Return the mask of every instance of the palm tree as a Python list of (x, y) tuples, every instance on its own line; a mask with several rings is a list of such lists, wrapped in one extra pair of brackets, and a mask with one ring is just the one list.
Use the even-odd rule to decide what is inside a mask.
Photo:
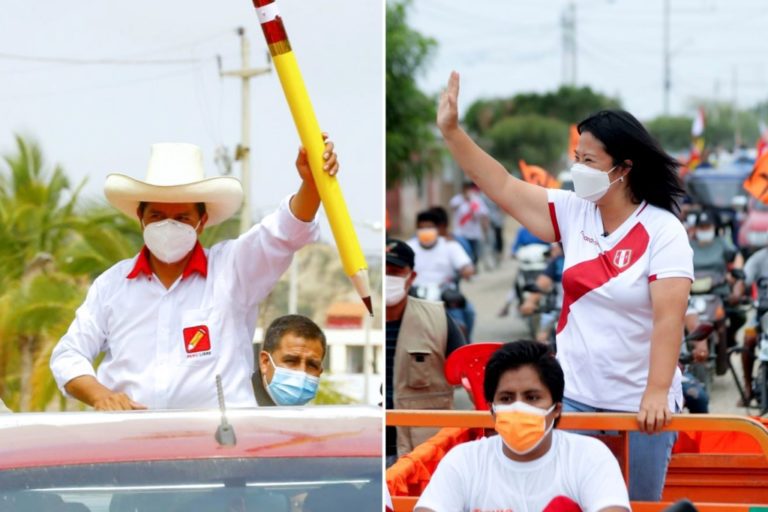
[(17, 410), (42, 410), (57, 396), (55, 384), (48, 366), (51, 351), (66, 330), (92, 279), (117, 261), (135, 255), (141, 244), (141, 235), (137, 224), (111, 208), (95, 203), (82, 205), (79, 194), (86, 180), (73, 189), (63, 169), (57, 165), (48, 170), (41, 151), (35, 142), (16, 136), (16, 152), (4, 158), (7, 168), (0, 170), (0, 320), (0, 394), (11, 408)]

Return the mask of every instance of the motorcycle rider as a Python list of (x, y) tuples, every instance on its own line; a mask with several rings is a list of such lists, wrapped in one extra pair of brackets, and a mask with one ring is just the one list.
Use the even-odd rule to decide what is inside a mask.
[[(735, 334), (744, 324), (747, 316), (741, 311), (733, 307), (739, 303), (744, 291), (744, 281), (735, 277), (732, 272), (735, 269), (742, 269), (744, 263), (742, 256), (726, 236), (718, 236), (712, 213), (705, 211), (699, 214), (691, 246), (693, 250), (694, 273), (699, 274), (703, 272), (711, 273), (724, 277), (724, 282), (716, 284), (711, 293), (718, 295), (723, 299), (728, 319), (727, 332), (723, 333), (728, 347), (735, 345)], [(717, 374), (722, 375), (727, 369), (726, 362), (718, 359)]]
[[(740, 399), (737, 406), (748, 406), (753, 397), (752, 390), (752, 377), (755, 358), (755, 351), (758, 341), (760, 318), (768, 311), (768, 307), (762, 294), (758, 292), (758, 303), (754, 326), (750, 329), (745, 329), (743, 348), (741, 355), (746, 403)], [(752, 286), (763, 280), (768, 279), (768, 248), (762, 248), (750, 256), (745, 263), (744, 270), (745, 277), (744, 281), (747, 289), (751, 289)]]
[(413, 286), (438, 283), (436, 284), (443, 285), (453, 282), (458, 278), (469, 279), (474, 273), (474, 266), (471, 260), (459, 243), (454, 240), (449, 240), (440, 235), (438, 229), (438, 218), (430, 209), (417, 214), (416, 223), (417, 232), (415, 236), (407, 241), (416, 255), (417, 266), (416, 270), (417, 276)]
[(417, 235), (406, 242), (414, 252), (416, 277), (412, 286), (418, 295), (429, 300), (444, 300), (447, 311), (463, 330), (466, 338), (469, 339), (474, 325), (475, 311), (471, 304), (458, 292), (460, 279), (469, 279), (474, 273), (475, 269), (471, 260), (459, 243), (454, 240), (449, 240), (439, 235), (438, 226), (439, 218), (433, 211), (428, 210), (418, 213), (416, 221)]
[(432, 206), (427, 210), (433, 214), (437, 222), (438, 235), (448, 240), (452, 240), (457, 242), (462, 248), (470, 259), (472, 255), (472, 248), (468, 240), (465, 238), (449, 231), (450, 218), (447, 210), (441, 206)]
[[(540, 239), (534, 235), (524, 226), (520, 226), (518, 230), (514, 241), (511, 247), (511, 256), (513, 260), (518, 260), (518, 251), (523, 247), (531, 245), (549, 245), (548, 243)], [(504, 317), (508, 315), (511, 307), (514, 302), (519, 301), (522, 306), (522, 292), (519, 286), (517, 277), (510, 291), (507, 295), (505, 302), (498, 314), (499, 317)], [(520, 267), (517, 272), (521, 272)]]
[(536, 337), (536, 341), (548, 343), (550, 332), (557, 319), (556, 313), (560, 310), (562, 302), (562, 276), (564, 264), (564, 256), (561, 243), (552, 243), (550, 251), (550, 257), (546, 269), (536, 278), (536, 286), (542, 292), (531, 292), (526, 295), (524, 301), (519, 305), (519, 310), (522, 315), (530, 315), (535, 313), (538, 308), (543, 295), (554, 291), (553, 304), (554, 310), (542, 312)]

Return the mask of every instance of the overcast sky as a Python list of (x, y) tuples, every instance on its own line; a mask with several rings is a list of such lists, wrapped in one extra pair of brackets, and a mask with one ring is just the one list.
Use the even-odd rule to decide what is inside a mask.
[[(240, 43), (234, 29), (243, 25), (250, 36), (253, 67), (266, 65), (266, 44), (250, 0), (135, 0), (128, 2), (85, 0), (0, 0), (0, 153), (5, 154), (14, 147), (13, 133), (28, 134), (39, 141), (49, 161), (60, 162), (75, 181), (88, 177), (87, 196), (101, 199), (106, 174), (119, 171), (143, 180), (152, 142), (190, 142), (202, 146), (209, 176), (219, 174), (213, 160), (215, 147), (225, 145), (231, 152), (240, 140), (240, 81), (233, 78), (219, 79), (215, 56), (222, 55), (225, 69), (240, 68)], [(376, 0), (277, 0), (320, 123), (336, 143), (341, 166), (340, 181), (365, 252), (380, 251), (382, 233), (364, 227), (363, 223), (381, 222), (383, 207), (383, 4)], [(300, 185), (294, 164), (299, 141), (275, 72), (252, 80), (252, 210), (265, 215)], [(143, 65), (74, 64), (21, 60), (13, 56), (89, 60), (109, 59), (166, 60), (173, 62)], [(323, 227), (323, 238), (333, 241), (326, 222)]]
[[(414, 0), (409, 13), (410, 26), (438, 40), (439, 46), (425, 76), (419, 78), (423, 91), (432, 93), (441, 90), (452, 68), (462, 74), (460, 105), (463, 113), (471, 101), (484, 97), (510, 96), (520, 92), (554, 90), (563, 82), (561, 17), (571, 0), (484, 0), (480, 2), (458, 2), (442, 0)], [(768, 54), (763, 36), (768, 25), (768, 3), (761, 0), (670, 0), (671, 95), (670, 110), (672, 114), (692, 114), (690, 98), (705, 97), (731, 101), (735, 98), (741, 108), (768, 98)], [(625, 108), (645, 120), (663, 113), (663, 0), (575, 0), (576, 12), (577, 67), (576, 82), (621, 99)]]

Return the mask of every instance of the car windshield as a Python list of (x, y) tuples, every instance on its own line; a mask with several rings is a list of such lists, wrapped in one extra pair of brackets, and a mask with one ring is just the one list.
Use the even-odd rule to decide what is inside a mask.
[(77, 465), (9, 470), (0, 472), (0, 512), (254, 512), (259, 511), (282, 512), (319, 512), (335, 510), (381, 511), (381, 458), (228, 458)]

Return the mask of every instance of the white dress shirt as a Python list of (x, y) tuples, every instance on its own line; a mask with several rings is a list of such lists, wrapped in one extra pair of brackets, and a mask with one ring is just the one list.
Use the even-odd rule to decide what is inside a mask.
[[(252, 342), (258, 314), (258, 305), (270, 292), (291, 261), (293, 253), (303, 246), (318, 239), (317, 221), (303, 222), (292, 215), (286, 198), (277, 210), (237, 239), (219, 243), (207, 250), (196, 249), (183, 275), (168, 290), (156, 276), (147, 271), (146, 258), (140, 256), (118, 262), (95, 280), (68, 331), (54, 349), (50, 363), (53, 374), (62, 393), (66, 383), (79, 376), (90, 375), (112, 391), (125, 393), (134, 400), (152, 409), (201, 408), (218, 407), (215, 376), (220, 373), (227, 406), (257, 406), (250, 379), (254, 369)], [(102, 351), (106, 355), (95, 373), (92, 362)]]

